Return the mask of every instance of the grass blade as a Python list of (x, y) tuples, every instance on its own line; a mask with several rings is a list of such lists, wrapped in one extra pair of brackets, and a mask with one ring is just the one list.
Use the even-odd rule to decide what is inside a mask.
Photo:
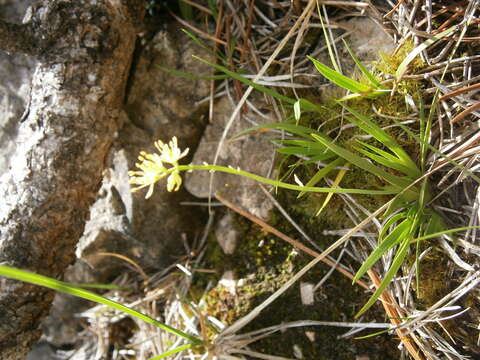
[(418, 178), (421, 174), (420, 171), (415, 163), (399, 144), (379, 126), (372, 121), (367, 117), (348, 106), (340, 102), (337, 102), (353, 115), (356, 119), (350, 118), (349, 119), (351, 122), (383, 144), (393, 153), (398, 157), (399, 161), (403, 163), (403, 165), (409, 168), (416, 173)]
[(92, 301), (104, 305), (135, 317), (146, 322), (171, 333), (184, 338), (189, 341), (194, 345), (200, 345), (204, 343), (198, 338), (185, 333), (179, 330), (162, 323), (154, 319), (135, 310), (94, 293), (83, 289), (76, 286), (72, 286), (68, 283), (37, 274), (3, 265), (0, 265), (0, 275), (8, 278), (18, 280), (45, 287), (56, 291), (65, 293)]
[[(307, 183), (306, 186), (314, 186), (331, 171), (335, 168), (335, 167), (340, 166), (344, 163), (344, 160), (340, 158), (337, 158), (318, 171)], [(299, 198), (303, 196), (306, 192), (300, 192), (297, 198)]]
[(351, 49), (348, 45), (346, 41), (342, 39), (345, 46), (351, 57), (355, 63), (359, 68), (361, 71), (374, 87), (378, 89), (383, 89), (383, 87), (377, 78), (367, 69), (355, 55)]
[[(192, 55), (195, 59), (199, 60), (204, 63), (207, 64), (224, 73), (230, 77), (235, 79), (261, 92), (271, 96), (281, 101), (291, 105), (294, 105), (296, 101), (295, 99), (285, 96), (262, 85), (256, 83), (234, 72), (229, 70), (225, 67), (211, 62), (196, 55)], [(310, 110), (317, 111), (317, 108), (309, 109)]]
[(327, 66), (310, 56), (307, 56), (313, 63), (316, 69), (326, 78), (338, 86), (355, 93), (365, 93), (369, 92), (373, 89), (364, 84), (358, 82), (343, 75), (331, 68)]
[[(415, 172), (414, 172), (409, 168), (399, 163), (398, 159), (394, 157), (387, 156), (381, 156), (362, 148), (357, 146), (353, 147), (359, 152), (371, 159), (388, 168), (394, 169), (404, 174), (409, 177), (412, 181), (416, 179), (415, 175), (419, 175)], [(370, 148), (377, 152), (381, 152), (382, 150), (377, 148), (373, 146), (359, 141), (363, 146)], [(386, 153), (386, 155), (391, 155), (387, 153)]]
[(186, 344), (165, 352), (160, 355), (149, 359), (150, 360), (158, 360), (166, 358), (166, 357), (180, 352), (188, 349), (192, 347), (192, 345), (190, 344)]
[[(335, 145), (332, 141), (325, 137), (320, 136), (315, 134), (311, 134), (313, 138), (321, 143), (339, 156), (343, 158), (354, 165), (386, 181), (397, 188), (400, 191), (409, 185), (410, 183), (404, 179), (393, 175), (380, 168), (363, 158), (349, 151), (342, 147)], [(414, 191), (413, 189), (408, 191)]]
[[(347, 169), (341, 169), (338, 173), (331, 187), (334, 188), (338, 187), (340, 183), (347, 171)], [(332, 193), (328, 193), (322, 205), (316, 214), (316, 216), (319, 216), (320, 214), (326, 206), (330, 201), (334, 194)], [(344, 166), (348, 167), (348, 164)]]
[(182, 77), (191, 80), (222, 80), (228, 78), (228, 76), (226, 75), (201, 76), (189, 73), (166, 67), (159, 65), (156, 66), (163, 71), (173, 75), (176, 76)]
[(399, 213), (394, 215), (389, 218), (382, 227), (378, 237), (378, 242), (382, 242), (384, 238), (386, 233), (394, 223), (406, 217), (406, 215), (403, 211)]
[(364, 262), (360, 268), (355, 275), (353, 281), (354, 282), (358, 281), (380, 258), (386, 252), (402, 241), (402, 240), (408, 232), (411, 227), (412, 223), (411, 219), (406, 219), (401, 223), (391, 232), (385, 238), (369, 256)]
[(388, 271), (381, 283), (374, 293), (367, 302), (360, 310), (355, 316), (356, 319), (366, 311), (374, 304), (390, 283), (397, 272), (403, 263), (408, 251), (410, 241), (407, 237), (402, 243), (395, 256), (391, 266)]

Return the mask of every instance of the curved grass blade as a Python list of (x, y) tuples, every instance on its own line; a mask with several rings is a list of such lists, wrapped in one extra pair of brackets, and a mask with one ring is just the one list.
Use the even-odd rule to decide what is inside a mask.
[[(341, 169), (338, 173), (331, 187), (334, 188), (338, 187), (340, 183), (347, 171), (347, 169)], [(318, 216), (328, 204), (332, 198), (334, 194), (332, 193), (328, 193), (322, 205), (315, 215)], [(348, 163), (346, 166), (348, 169)]]
[(382, 228), (379, 234), (378, 241), (381, 242), (382, 242), (384, 238), (386, 233), (390, 228), (393, 224), (406, 217), (406, 215), (404, 212), (400, 212), (400, 213), (394, 215), (389, 218), (382, 227)]
[(221, 80), (226, 79), (229, 77), (226, 75), (222, 75), (202, 76), (193, 74), (166, 67), (159, 65), (156, 66), (161, 70), (170, 74), (191, 80)]
[(365, 147), (371, 149), (376, 152), (387, 156), (381, 156), (362, 148), (358, 146), (354, 146), (354, 149), (371, 159), (388, 168), (390, 168), (398, 171), (409, 177), (412, 181), (416, 179), (415, 175), (419, 175), (411, 169), (399, 163), (397, 158), (394, 157), (380, 149), (368, 144), (358, 141), (361, 144)]
[(378, 246), (369, 256), (364, 262), (360, 268), (355, 275), (353, 281), (354, 282), (358, 281), (382, 256), (386, 252), (402, 241), (407, 234), (410, 229), (412, 225), (411, 219), (406, 219), (396, 227), (393, 231), (388, 234), (385, 238)]
[[(318, 171), (307, 183), (306, 186), (314, 186), (337, 166), (341, 166), (344, 162), (344, 160), (340, 158), (337, 158)], [(299, 198), (303, 196), (306, 192), (300, 192), (297, 198)]]
[(355, 63), (359, 68), (361, 71), (374, 87), (378, 89), (384, 89), (379, 80), (367, 69), (355, 55), (344, 39), (342, 39), (343, 42), (349, 54)]
[(45, 287), (57, 291), (65, 293), (92, 301), (104, 305), (135, 317), (159, 328), (186, 339), (193, 345), (202, 345), (203, 341), (198, 338), (162, 323), (142, 313), (111, 300), (89, 291), (83, 289), (76, 286), (72, 286), (65, 282), (57, 280), (41, 275), (7, 266), (0, 265), (0, 276), (18, 280)]
[(367, 117), (348, 106), (340, 102), (338, 102), (340, 105), (353, 115), (357, 119), (349, 118), (348, 120), (370, 135), (383, 144), (393, 153), (397, 156), (399, 161), (405, 166), (418, 173), (417, 177), (421, 175), (420, 171), (415, 163), (411, 158), (399, 144), (379, 126), (372, 121)]
[[(229, 70), (225, 67), (211, 62), (196, 55), (192, 55), (192, 57), (204, 63), (209, 65), (231, 77), (263, 93), (271, 96), (285, 103), (289, 104), (293, 106), (297, 101), (297, 100), (283, 95), (279, 93), (264, 86), (254, 82), (244, 77), (239, 74)], [(319, 111), (320, 108), (307, 100), (303, 100), (302, 104), (304, 108), (310, 111)]]
[(160, 355), (149, 359), (150, 360), (158, 360), (166, 358), (166, 357), (180, 352), (188, 349), (192, 347), (192, 344), (186, 344), (165, 352)]
[(387, 287), (388, 286), (399, 269), (404, 262), (410, 243), (408, 238), (401, 243), (401, 245), (397, 251), (391, 266), (388, 271), (381, 283), (374, 293), (367, 302), (354, 317), (357, 318), (367, 311), (377, 300)]
[[(351, 152), (342, 147), (336, 145), (329, 139), (323, 136), (320, 136), (316, 134), (310, 134), (313, 138), (321, 143), (339, 156), (343, 158), (354, 165), (384, 180), (394, 186), (398, 188), (398, 192), (399, 192), (411, 183), (402, 178), (393, 175), (387, 172), (379, 167)], [(409, 190), (410, 192), (415, 190)]]
[(395, 123), (397, 125), (411, 137), (417, 141), (418, 143), (423, 145), (433, 152), (452, 165), (461, 170), (467, 174), (479, 184), (480, 184), (480, 178), (467, 168), (443, 153), (430, 144), (412, 132), (408, 127), (396, 120), (392, 119)]
[(327, 66), (310, 56), (307, 56), (308, 59), (312, 61), (316, 69), (326, 78), (338, 86), (355, 93), (367, 93), (373, 90), (372, 88), (366, 85), (349, 78), (345, 76), (331, 68)]

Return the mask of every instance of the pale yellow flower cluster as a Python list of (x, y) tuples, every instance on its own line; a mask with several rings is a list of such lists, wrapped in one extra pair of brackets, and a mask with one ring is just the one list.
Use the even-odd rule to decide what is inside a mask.
[[(160, 154), (149, 154), (144, 151), (140, 152), (138, 159), (141, 162), (135, 164), (139, 171), (129, 171), (130, 180), (129, 183), (138, 186), (132, 189), (132, 193), (145, 187), (149, 187), (148, 191), (145, 198), (149, 198), (153, 193), (155, 183), (169, 174), (167, 181), (167, 189), (169, 192), (174, 191), (178, 191), (182, 183), (182, 179), (177, 169), (179, 165), (178, 161), (187, 155), (189, 150), (188, 148), (182, 152), (178, 147), (177, 137), (173, 137), (171, 141), (167, 144), (159, 140), (155, 142), (155, 146)], [(164, 164), (171, 164), (169, 168), (165, 167)]]

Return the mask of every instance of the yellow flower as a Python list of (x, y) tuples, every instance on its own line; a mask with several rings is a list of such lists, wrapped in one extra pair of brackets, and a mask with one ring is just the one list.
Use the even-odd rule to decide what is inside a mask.
[(182, 183), (182, 179), (178, 171), (173, 171), (167, 180), (167, 191), (171, 192), (172, 191), (178, 191)]
[[(140, 163), (134, 164), (141, 170), (133, 171), (129, 171), (130, 184), (139, 185), (132, 189), (132, 193), (145, 187), (149, 187), (148, 191), (145, 198), (149, 198), (153, 193), (155, 183), (164, 177), (170, 174), (167, 180), (167, 189), (169, 192), (174, 191), (178, 191), (182, 183), (182, 179), (177, 168), (179, 166), (178, 161), (187, 155), (189, 150), (188, 148), (182, 152), (178, 147), (178, 140), (174, 136), (171, 141), (167, 144), (159, 140), (155, 142), (155, 146), (160, 154), (149, 154), (142, 150), (139, 157)], [(170, 168), (165, 168), (164, 163), (172, 165)]]
[(182, 152), (178, 147), (178, 142), (176, 137), (173, 137), (171, 141), (167, 144), (159, 140), (155, 143), (155, 147), (157, 148), (161, 155), (160, 157), (162, 162), (171, 164), (177, 166), (180, 159), (184, 157), (188, 154), (189, 150), (188, 148)]
[(164, 167), (159, 155), (157, 154), (148, 154), (142, 150), (139, 157), (140, 163), (135, 163), (136, 167), (140, 169), (140, 171), (128, 171), (130, 178), (129, 184), (140, 185), (137, 187), (132, 189), (132, 193), (148, 186), (149, 188), (145, 198), (149, 198), (153, 193), (155, 183), (162, 178), (166, 176), (167, 168)]

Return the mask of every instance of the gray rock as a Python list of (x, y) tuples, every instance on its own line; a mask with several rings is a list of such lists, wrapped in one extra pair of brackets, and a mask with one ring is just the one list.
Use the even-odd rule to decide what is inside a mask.
[[(0, 53), (0, 77), (1, 81), (0, 88), (0, 123), (0, 172), (3, 173), (8, 169), (10, 156), (14, 151), (18, 124), (27, 105), (30, 91), (30, 85), (36, 62), (35, 59), (23, 55), (13, 54), (8, 54), (2, 51)], [(0, 7), (2, 18), (11, 22), (21, 23), (23, 17), (28, 6), (32, 5), (37, 0), (1, 0)]]
[(192, 146), (196, 144), (203, 130), (206, 120), (204, 115), (208, 103), (199, 106), (199, 101), (209, 95), (209, 82), (204, 80), (194, 80), (176, 76), (162, 69), (171, 69), (201, 76), (212, 75), (213, 71), (211, 67), (193, 58), (192, 55), (197, 55), (207, 59), (212, 57), (199, 47), (177, 28), (169, 32), (165, 31), (159, 32), (145, 48), (137, 63), (131, 88), (128, 94), (126, 110), (133, 124), (147, 132), (154, 140), (169, 141), (173, 136), (177, 136), (183, 146)]
[(234, 253), (237, 243), (239, 237), (243, 235), (237, 228), (233, 214), (231, 212), (227, 212), (217, 223), (215, 229), (215, 236), (222, 249), (225, 254), (230, 255)]
[(371, 61), (372, 60), (377, 60), (379, 52), (389, 53), (394, 49), (395, 45), (392, 37), (378, 24), (369, 18), (367, 17), (355, 17), (350, 20), (343, 23), (351, 32), (348, 38), (348, 44), (354, 52), (354, 54), (363, 60)]
[[(274, 149), (271, 143), (254, 136), (244, 136), (226, 141), (221, 151), (217, 164), (241, 169), (265, 177), (269, 177), (273, 167), (274, 155)], [(256, 181), (243, 177), (217, 172), (213, 174), (212, 193), (218, 192), (227, 199), (243, 207), (260, 218), (267, 219), (272, 206)], [(212, 165), (217, 147), (226, 124), (234, 108), (226, 97), (217, 101), (214, 108), (213, 123), (208, 126), (193, 159), (193, 164), (201, 164), (206, 162)], [(207, 198), (210, 193), (210, 173), (197, 171), (186, 175), (186, 188), (194, 195), (201, 198)], [(252, 125), (237, 118), (230, 131), (230, 136), (234, 136)], [(248, 114), (259, 123), (264, 123), (269, 121), (252, 114)]]

